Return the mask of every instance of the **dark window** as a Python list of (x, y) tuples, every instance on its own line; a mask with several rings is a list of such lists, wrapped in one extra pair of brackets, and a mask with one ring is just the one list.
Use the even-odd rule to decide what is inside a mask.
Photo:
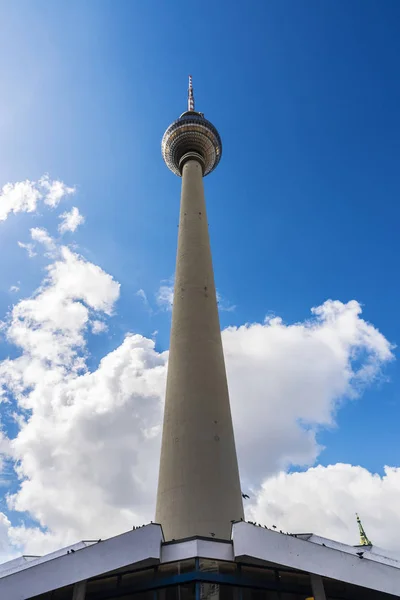
[(235, 575), (237, 571), (237, 564), (233, 562), (223, 561), (218, 561), (207, 559), (199, 558), (199, 570), (205, 572), (212, 572), (222, 574)]
[(120, 586), (125, 587), (140, 587), (144, 586), (154, 580), (155, 576), (154, 569), (150, 568), (145, 570), (135, 571), (126, 572), (121, 574), (121, 579)]
[(103, 577), (96, 579), (91, 580), (87, 582), (86, 590), (86, 594), (89, 595), (96, 592), (105, 592), (109, 590), (116, 590), (118, 583), (118, 579), (116, 575), (111, 577)]
[(195, 569), (195, 559), (189, 559), (189, 560), (167, 563), (158, 566), (157, 571), (157, 578), (162, 578), (174, 576), (194, 571)]
[(240, 600), (240, 588), (235, 586), (219, 584), (209, 583), (204, 583), (199, 583), (200, 593), (200, 600)]
[(331, 579), (327, 578), (323, 578), (324, 586), (327, 600), (393, 600), (398, 599), (398, 596), (396, 596), (376, 591)]
[(107, 600), (153, 600), (154, 598), (153, 592), (149, 591), (144, 592), (132, 593), (130, 594), (121, 596), (119, 595), (116, 597), (111, 598), (107, 598)]
[(70, 585), (51, 592), (48, 592), (31, 598), (30, 600), (72, 600), (73, 589), (73, 585)]
[(274, 591), (257, 589), (247, 588), (242, 588), (242, 600), (280, 600), (278, 593)]
[(257, 581), (266, 583), (269, 581), (276, 582), (277, 578), (277, 572), (272, 569), (262, 568), (257, 567), (248, 565), (242, 565), (241, 570), (242, 577), (249, 580)]
[(175, 586), (171, 586), (163, 588), (157, 590), (157, 600), (195, 600), (195, 583), (188, 583)]
[[(310, 576), (308, 573), (306, 573), (295, 571), (286, 571), (278, 570), (278, 579), (280, 584), (280, 588), (282, 591), (293, 592), (302, 594), (303, 598), (312, 597), (312, 592)], [(283, 598), (282, 600), (291, 600), (289, 596), (285, 599)], [(293, 598), (293, 600), (297, 600), (296, 594)]]
[[(135, 594), (131, 593), (126, 595), (120, 596), (122, 595), (114, 596), (106, 596), (106, 600), (153, 600), (153, 593), (151, 592), (145, 592), (143, 593), (137, 593)], [(103, 600), (103, 596), (99, 596), (102, 600)], [(93, 600), (97, 600), (96, 596)]]

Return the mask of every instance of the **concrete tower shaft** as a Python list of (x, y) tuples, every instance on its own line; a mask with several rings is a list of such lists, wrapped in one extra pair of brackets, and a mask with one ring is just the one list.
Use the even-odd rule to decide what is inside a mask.
[(156, 520), (162, 524), (166, 539), (177, 539), (197, 535), (230, 538), (231, 520), (238, 520), (243, 517), (243, 508), (219, 321), (203, 186), (202, 165), (197, 159), (186, 160), (183, 167), (180, 217), (171, 336), (162, 444), (157, 501)]
[[(184, 130), (177, 134), (178, 126), (169, 128), (163, 138), (163, 155), (170, 169), (182, 176), (181, 204), (169, 360), (156, 513), (156, 521), (162, 524), (166, 540), (197, 536), (211, 536), (226, 539), (230, 537), (231, 521), (243, 519), (243, 507), (221, 336), (204, 195), (203, 176), (215, 167), (221, 154), (220, 138), (215, 128), (205, 133), (197, 127), (200, 120), (203, 128), (208, 130), (208, 122), (198, 112), (192, 131), (185, 114), (176, 123), (184, 121)], [(203, 151), (204, 144), (208, 150), (211, 138), (217, 142), (207, 156)], [(206, 138), (199, 141), (197, 134)], [(177, 136), (182, 141), (176, 146)]]

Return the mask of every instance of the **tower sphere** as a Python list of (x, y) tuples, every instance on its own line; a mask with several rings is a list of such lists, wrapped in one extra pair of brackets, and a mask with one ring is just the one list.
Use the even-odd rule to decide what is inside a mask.
[(168, 168), (177, 175), (181, 177), (181, 167), (180, 162), (183, 156), (189, 153), (199, 154), (203, 160), (203, 176), (207, 175), (215, 169), (220, 160), (222, 152), (222, 143), (218, 132), (211, 122), (204, 118), (203, 114), (192, 110), (185, 112), (175, 121), (170, 125), (164, 134), (161, 145), (162, 155), (165, 162)]

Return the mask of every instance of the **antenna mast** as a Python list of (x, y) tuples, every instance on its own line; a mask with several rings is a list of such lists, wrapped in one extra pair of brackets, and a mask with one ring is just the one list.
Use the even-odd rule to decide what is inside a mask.
[(188, 98), (188, 111), (193, 111), (195, 110), (194, 106), (194, 98), (192, 82), (192, 77), (193, 76), (189, 75), (189, 79)]
[(356, 516), (359, 529), (360, 537), (360, 545), (363, 546), (372, 546), (371, 542), (368, 538), (362, 525), (361, 520), (358, 514), (356, 512)]

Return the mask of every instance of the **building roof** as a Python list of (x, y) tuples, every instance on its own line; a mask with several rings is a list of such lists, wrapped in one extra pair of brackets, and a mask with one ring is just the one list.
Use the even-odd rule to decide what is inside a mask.
[(145, 527), (136, 529), (106, 540), (95, 543), (80, 542), (39, 558), (17, 564), (13, 561), (3, 564), (0, 573), (0, 597), (9, 600), (25, 600), (34, 596), (103, 574), (129, 565), (146, 566), (160, 562), (163, 537), (161, 526), (150, 524)]
[[(393, 553), (384, 552), (380, 549), (373, 551), (373, 547), (356, 547), (344, 544), (310, 534), (283, 534), (244, 522), (233, 524), (232, 536), (235, 560), (242, 560), (250, 562), (277, 564), (337, 580), (347, 583), (398, 596), (400, 588), (400, 559)], [(382, 554), (392, 554), (391, 558)]]
[[(395, 553), (372, 547), (354, 547), (311, 534), (285, 534), (244, 522), (233, 523), (231, 541), (202, 538), (195, 538), (164, 543), (161, 525), (151, 524), (122, 534), (104, 541), (92, 542), (83, 541), (41, 557), (21, 557), (0, 565), (0, 597), (9, 600), (26, 600), (40, 594), (114, 571), (128, 566), (135, 568), (199, 557), (215, 560), (243, 562), (263, 566), (279, 566), (311, 573), (389, 594), (398, 595), (400, 588), (400, 557)], [(362, 559), (358, 553), (363, 552)]]

